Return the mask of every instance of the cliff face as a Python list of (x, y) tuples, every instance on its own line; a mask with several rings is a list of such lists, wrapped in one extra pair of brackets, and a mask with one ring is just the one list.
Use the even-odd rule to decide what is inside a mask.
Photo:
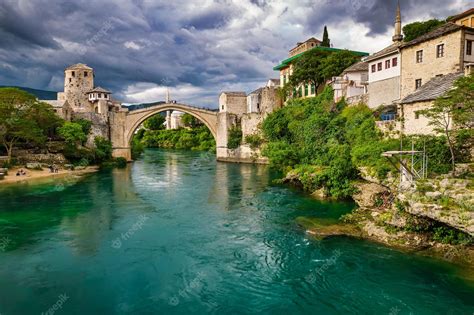
[(409, 189), (398, 194), (398, 198), (407, 205), (405, 211), (416, 216), (425, 217), (445, 224), (449, 226), (474, 236), (474, 188), (472, 179), (455, 179), (446, 177), (444, 178), (418, 182), (415, 187)]

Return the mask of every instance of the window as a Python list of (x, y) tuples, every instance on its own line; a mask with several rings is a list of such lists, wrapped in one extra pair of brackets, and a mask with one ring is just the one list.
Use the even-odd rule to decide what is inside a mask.
[(224, 105), (222, 105), (221, 108), (221, 110), (224, 110)]
[(376, 72), (376, 65), (374, 65), (376, 64), (372, 65), (371, 70), (373, 73)]
[(379, 72), (380, 71), (382, 70), (382, 62), (378, 63), (377, 67)]
[(397, 57), (396, 57), (392, 59), (392, 67), (396, 67), (398, 63), (398, 61)]
[(72, 81), (71, 77), (70, 79), (69, 77), (69, 83), (73, 82)]
[(87, 77), (88, 76), (88, 72), (86, 71), (84, 71), (84, 77)]
[(72, 71), (72, 76), (75, 77), (75, 71)]
[(422, 63), (423, 61), (423, 50), (420, 50), (416, 52), (416, 62), (418, 63)]
[(309, 88), (307, 84), (305, 86), (305, 96), (308, 96), (309, 94)]
[(415, 82), (415, 88), (417, 89), (421, 87), (422, 83), (422, 79), (416, 79)]
[(311, 94), (314, 95), (315, 93), (315, 86), (313, 83), (311, 86)]
[(440, 58), (444, 56), (444, 44), (438, 44), (436, 50), (436, 54), (437, 58)]
[(471, 40), (467, 40), (466, 45), (466, 54), (468, 55), (472, 55), (472, 51), (473, 41)]
[(386, 60), (385, 63), (385, 69), (389, 69), (391, 64), (390, 60)]

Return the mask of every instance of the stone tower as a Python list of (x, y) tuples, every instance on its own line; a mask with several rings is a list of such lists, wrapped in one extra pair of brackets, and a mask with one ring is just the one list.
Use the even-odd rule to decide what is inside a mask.
[(80, 63), (68, 67), (65, 71), (64, 92), (64, 97), (68, 102), (74, 112), (95, 112), (88, 100), (87, 93), (94, 88), (94, 73), (92, 68)]
[(399, 0), (397, 6), (397, 11), (396, 15), (395, 24), (394, 36), (392, 38), (393, 42), (401, 42), (403, 39), (401, 23), (400, 2), (399, 4)]

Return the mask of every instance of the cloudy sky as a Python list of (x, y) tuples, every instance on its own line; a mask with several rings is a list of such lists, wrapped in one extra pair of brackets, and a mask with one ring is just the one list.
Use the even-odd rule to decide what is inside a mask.
[[(0, 85), (13, 85), (57, 91), (63, 90), (63, 69), (69, 65), (80, 62), (93, 67), (96, 75), (95, 83), (113, 91), (115, 98), (127, 102), (149, 102), (164, 99), (166, 87), (170, 86), (171, 98), (194, 105), (216, 107), (219, 92), (232, 90), (249, 92), (264, 84), (268, 77), (279, 77), (272, 67), (287, 57), (288, 51), (296, 43), (312, 36), (321, 39), (324, 25), (328, 26), (331, 42), (334, 47), (365, 51), (372, 53), (390, 44), (396, 1), (392, 0), (219, 0), (215, 1), (161, 0), (77, 0), (73, 1), (41, 0), (0, 0)], [(472, 0), (401, 0), (403, 23), (431, 18), (444, 18), (474, 6)]]

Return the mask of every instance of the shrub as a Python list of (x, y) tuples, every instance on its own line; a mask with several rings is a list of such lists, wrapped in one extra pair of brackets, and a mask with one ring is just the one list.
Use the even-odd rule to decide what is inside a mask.
[(95, 157), (95, 161), (96, 163), (100, 163), (111, 159), (112, 157), (112, 143), (108, 140), (102, 137), (97, 136), (99, 137), (95, 137), (94, 141), (95, 147), (94, 153)]
[(444, 226), (440, 226), (435, 228), (434, 227), (433, 240), (446, 244), (459, 245), (467, 245), (473, 243), (473, 237), (465, 233), (449, 227)]
[(117, 168), (125, 168), (127, 165), (127, 161), (126, 159), (122, 157), (117, 157), (119, 158), (115, 158), (114, 161)]
[(236, 126), (234, 126), (228, 130), (228, 135), (227, 148), (230, 149), (235, 149), (239, 147), (242, 141), (242, 131), (240, 127)]
[(71, 146), (75, 146), (83, 144), (87, 139), (87, 134), (83, 131), (83, 127), (78, 123), (70, 122), (65, 122), (63, 126), (61, 126), (58, 130), (59, 134), (65, 141), (67, 145)]
[(82, 119), (74, 119), (72, 122), (80, 125), (82, 130), (86, 136), (89, 134), (92, 126), (92, 122), (89, 120), (81, 118)]
[(263, 142), (263, 140), (261, 136), (257, 134), (250, 134), (252, 135), (248, 135), (245, 137), (245, 141), (248, 145), (249, 143), (250, 148), (255, 149), (259, 148)]

